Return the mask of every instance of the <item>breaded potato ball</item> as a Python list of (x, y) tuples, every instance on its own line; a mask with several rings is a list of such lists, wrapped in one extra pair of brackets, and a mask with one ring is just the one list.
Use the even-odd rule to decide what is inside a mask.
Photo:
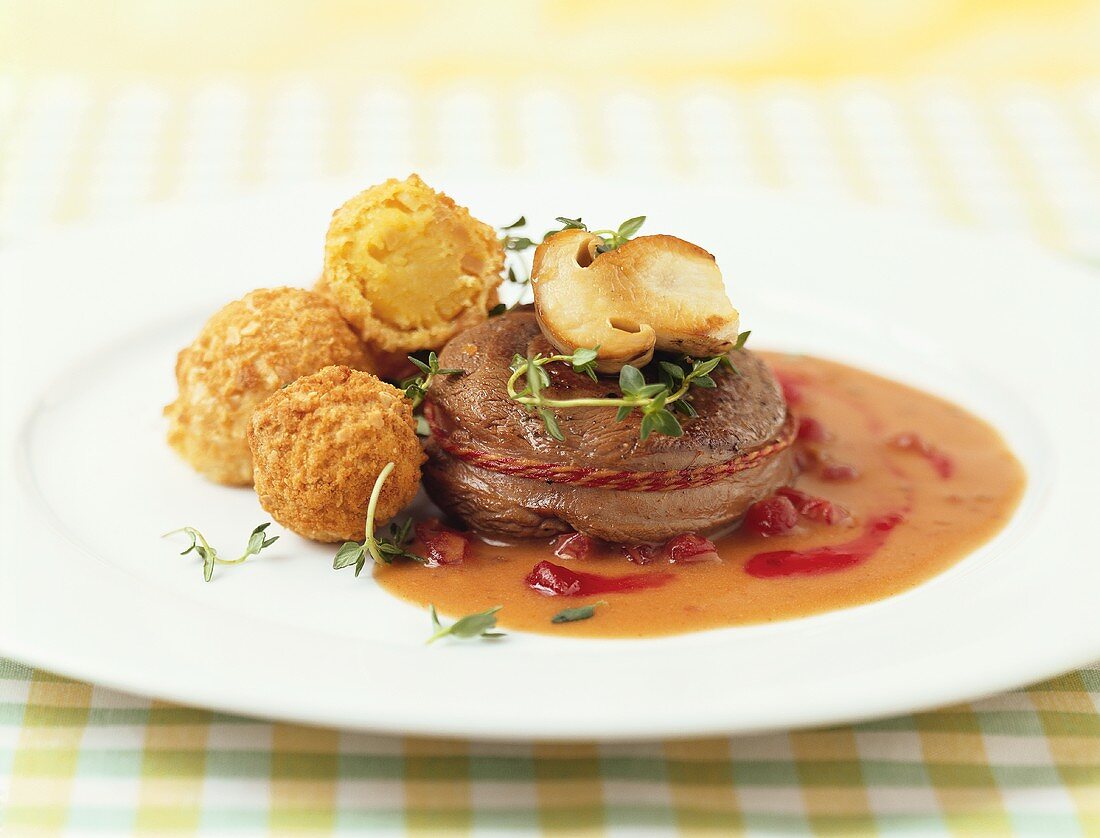
[(335, 212), (326, 237), (323, 281), (344, 316), (372, 348), (403, 355), (417, 350), (438, 349), (454, 335), (485, 320), (489, 309), (496, 304), (505, 252), (494, 228), (476, 219), (446, 195), (434, 191), (415, 174), (402, 181), (391, 179), (354, 196)]
[(367, 371), (374, 367), (363, 343), (340, 315), (334, 303), (311, 291), (282, 287), (256, 290), (225, 306), (210, 318), (192, 344), (179, 353), (175, 370), (180, 395), (164, 411), (169, 420), (168, 443), (194, 468), (209, 479), (222, 484), (243, 486), (252, 484), (252, 461), (245, 433), (253, 410), (281, 387), (324, 367), (340, 364)]
[(255, 467), (255, 488), (261, 505), (281, 525), (309, 539), (325, 542), (362, 541), (370, 495), (381, 470), (391, 461), (396, 466), (383, 486), (374, 516), (378, 526), (412, 502), (418, 490), (424, 454), (416, 434), (411, 404), (402, 392), (371, 374), (335, 365), (300, 379), (271, 396), (252, 416), (247, 435)]
[[(364, 342), (371, 359), (371, 371), (382, 379), (399, 381), (413, 375), (417, 374), (417, 369), (409, 360), (410, 351), (385, 351)], [(314, 292), (323, 296), (335, 304), (335, 298), (324, 274), (318, 278), (313, 288)]]

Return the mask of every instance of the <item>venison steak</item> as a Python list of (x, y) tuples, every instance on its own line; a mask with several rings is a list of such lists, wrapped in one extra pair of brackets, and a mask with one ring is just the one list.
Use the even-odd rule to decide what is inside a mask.
[[(614, 409), (602, 407), (560, 408), (554, 410), (565, 441), (551, 438), (538, 415), (508, 397), (506, 387), (513, 355), (554, 354), (529, 308), (506, 313), (456, 336), (440, 351), (440, 367), (463, 369), (464, 375), (442, 376), (434, 380), (424, 407), (433, 432), (426, 442), (425, 490), (440, 507), (478, 532), (509, 538), (545, 537), (574, 530), (616, 544), (658, 543), (685, 532), (706, 533), (737, 521), (751, 504), (790, 482), (794, 468), (790, 438), (794, 431), (780, 388), (765, 363), (746, 349), (730, 354), (739, 372), (719, 368), (712, 375), (716, 389), (692, 388), (690, 395), (698, 417), (680, 417), (684, 432), (680, 438), (653, 434), (644, 442), (639, 439), (640, 413), (616, 422)], [(543, 395), (559, 399), (619, 397), (618, 380), (601, 378), (597, 383), (560, 362), (544, 366), (552, 382)]]

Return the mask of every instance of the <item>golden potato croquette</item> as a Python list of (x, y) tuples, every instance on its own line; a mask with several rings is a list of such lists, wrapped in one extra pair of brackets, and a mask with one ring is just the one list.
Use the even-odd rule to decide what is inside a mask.
[[(417, 374), (417, 369), (409, 360), (410, 351), (386, 351), (364, 342), (371, 360), (371, 371), (379, 377), (387, 380), (398, 381)], [(313, 287), (314, 292), (324, 296), (335, 304), (335, 298), (324, 274), (322, 274)]]
[(372, 348), (402, 355), (422, 349), (438, 349), (454, 335), (485, 320), (489, 308), (496, 304), (505, 254), (494, 228), (476, 219), (446, 195), (433, 191), (415, 174), (403, 181), (392, 179), (356, 195), (335, 212), (327, 234), (322, 287), (327, 287), (341, 312)]
[(247, 435), (255, 467), (255, 488), (262, 507), (281, 525), (305, 537), (322, 542), (359, 541), (363, 540), (366, 511), (375, 480), (388, 462), (396, 466), (382, 488), (375, 516), (377, 525), (389, 519), (412, 501), (419, 487), (420, 469), (425, 457), (416, 433), (411, 404), (399, 390), (369, 374), (338, 365), (302, 378), (271, 396), (252, 416)]
[(249, 485), (252, 481), (252, 463), (246, 436), (248, 421), (254, 409), (282, 386), (327, 366), (339, 364), (370, 371), (374, 366), (361, 340), (340, 315), (334, 304), (314, 292), (292, 288), (259, 289), (222, 308), (207, 322), (194, 342), (179, 353), (176, 368), (179, 397), (164, 409), (169, 421), (168, 441), (197, 471), (215, 482), (230, 485)]

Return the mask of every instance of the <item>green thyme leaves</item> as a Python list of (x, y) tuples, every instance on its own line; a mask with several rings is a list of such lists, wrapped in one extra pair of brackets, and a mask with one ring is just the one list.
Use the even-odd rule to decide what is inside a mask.
[(551, 622), (555, 624), (569, 623), (589, 619), (594, 616), (597, 607), (609, 605), (606, 601), (601, 600), (591, 604), (578, 607), (564, 609), (556, 614), (551, 618)]
[[(497, 621), (497, 613), (501, 611), (503, 606), (498, 605), (484, 611), (466, 615), (448, 626), (442, 624), (434, 604), (429, 604), (429, 611), (433, 632), (426, 642), (430, 644), (443, 637), (453, 637), (462, 639), (486, 638), (491, 639), (505, 636), (503, 632), (496, 631)], [(604, 599), (590, 604), (566, 609), (555, 614), (551, 619), (552, 624), (562, 624), (586, 620), (593, 617), (598, 607), (605, 607), (609, 604)]]
[(575, 350), (569, 361), (575, 372), (586, 375), (594, 381), (597, 381), (596, 362), (598, 355), (599, 345), (593, 348), (579, 348)]
[(588, 230), (587, 226), (580, 217), (574, 219), (566, 217), (556, 217), (555, 220), (562, 225), (561, 230), (572, 229)]
[(219, 556), (216, 549), (211, 546), (201, 532), (192, 526), (185, 527), (165, 533), (163, 537), (168, 537), (182, 532), (190, 537), (192, 543), (179, 555), (187, 555), (193, 552), (203, 561), (203, 574), (205, 582), (211, 581), (215, 564), (235, 564), (242, 563), (251, 556), (258, 554), (278, 540), (279, 536), (267, 537), (266, 530), (270, 526), (270, 521), (256, 527), (250, 535), (244, 552), (237, 559), (224, 559)]
[[(543, 236), (543, 240), (556, 233), (570, 229), (577, 229), (589, 232), (603, 240), (597, 247), (597, 252), (604, 253), (616, 249), (631, 239), (642, 228), (647, 216), (637, 216), (625, 220), (615, 229), (590, 230), (582, 218), (557, 217), (555, 220), (561, 225), (559, 229), (547, 231)], [(504, 234), (501, 243), (505, 251), (514, 253), (523, 251), (535, 246), (538, 242), (527, 236), (516, 235), (513, 231), (527, 226), (527, 219), (521, 215), (514, 223), (498, 228)]]
[[(530, 275), (526, 264), (518, 254), (536, 246), (537, 242), (525, 235), (520, 235), (514, 232), (527, 226), (527, 219), (521, 215), (517, 220), (498, 229), (503, 234), (500, 239), (501, 245), (505, 252), (507, 262), (505, 276), (508, 282), (523, 286), (527, 285), (530, 281)], [(493, 312), (500, 306), (496, 306), (489, 316), (494, 316)]]
[(364, 568), (368, 555), (376, 564), (383, 565), (390, 564), (397, 559), (405, 559), (425, 563), (425, 559), (404, 549), (411, 536), (412, 518), (399, 525), (391, 522), (389, 529), (390, 537), (376, 537), (375, 532), (375, 518), (378, 501), (385, 482), (396, 466), (392, 461), (383, 468), (376, 479), (368, 503), (365, 524), (365, 537), (363, 542), (346, 542), (340, 546), (334, 558), (333, 568), (337, 570), (354, 565), (356, 578)]
[(643, 415), (640, 427), (640, 439), (644, 441), (655, 432), (661, 435), (673, 437), (679, 437), (683, 435), (683, 429), (673, 413), (654, 402), (650, 405), (643, 408)]
[(412, 518), (408, 518), (400, 524), (392, 523), (388, 526), (389, 537), (376, 538), (376, 542), (378, 550), (386, 564), (392, 563), (396, 559), (401, 558), (423, 563), (425, 562), (425, 558), (412, 553), (404, 549), (411, 539), (413, 522)]
[(265, 531), (270, 526), (270, 522), (258, 526), (251, 532), (245, 552), (237, 561), (242, 562), (250, 556), (259, 554), (261, 550), (269, 546), (278, 540), (279, 536), (267, 537)]
[(544, 407), (539, 407), (537, 412), (542, 421), (547, 432), (550, 436), (559, 441), (564, 441), (565, 437), (558, 424), (556, 416), (551, 409)]
[(180, 532), (187, 534), (191, 539), (191, 545), (179, 554), (186, 555), (194, 551), (202, 559), (204, 580), (209, 582), (212, 577), (214, 565), (217, 560), (217, 551), (210, 546), (201, 532), (192, 527), (185, 527), (165, 534), (164, 538)]
[[(425, 558), (406, 550), (406, 546), (411, 539), (411, 530), (413, 522), (410, 517), (401, 524), (390, 523), (388, 537), (375, 537), (374, 546), (381, 558), (381, 564), (389, 564), (398, 559), (405, 559), (425, 564)], [(338, 570), (351, 565), (355, 565), (355, 577), (360, 574), (365, 565), (368, 556), (374, 557), (365, 543), (346, 542), (338, 549), (333, 562), (333, 568)]]
[[(607, 407), (616, 409), (615, 421), (623, 421), (637, 410), (641, 413), (639, 436), (642, 442), (654, 434), (676, 437), (682, 436), (683, 428), (676, 414), (689, 418), (697, 417), (697, 411), (687, 398), (692, 387), (711, 389), (717, 386), (713, 376), (719, 368), (737, 372), (727, 355), (696, 359), (685, 356), (678, 359), (658, 361), (646, 368), (656, 372), (657, 381), (648, 381), (642, 369), (629, 365), (622, 367), (619, 376), (620, 397), (561, 399), (548, 398), (542, 391), (550, 386), (550, 378), (544, 367), (551, 363), (567, 363), (577, 372), (597, 381), (596, 366), (599, 347), (579, 348), (571, 355), (534, 356), (527, 358), (516, 354), (511, 361), (512, 374), (507, 384), (509, 398), (522, 404), (540, 417), (548, 435), (562, 441), (564, 437), (554, 410), (581, 407)], [(739, 336), (736, 346), (740, 350), (748, 336), (747, 331)], [(527, 386), (518, 389), (520, 380)]]
[(504, 606), (498, 605), (484, 611), (464, 616), (449, 626), (443, 626), (440, 621), (434, 605), (429, 605), (429, 610), (433, 632), (426, 642), (430, 644), (443, 637), (449, 636), (462, 639), (479, 638), (497, 638), (505, 636), (502, 632), (494, 631), (497, 621), (495, 616)]
[(355, 576), (359, 575), (365, 565), (367, 552), (364, 544), (357, 542), (346, 542), (338, 549), (333, 562), (333, 569), (341, 569), (355, 564)]
[[(616, 416), (617, 421), (624, 421), (636, 407), (643, 413), (640, 428), (640, 439), (644, 442), (653, 432), (674, 437), (682, 436), (683, 430), (675, 416), (665, 407), (674, 391), (666, 382), (647, 384), (642, 371), (635, 367), (628, 365), (621, 369), (619, 379), (620, 389), (628, 403), (620, 406)], [(682, 375), (680, 387), (685, 393), (689, 384)], [(674, 392), (680, 392), (679, 388)]]
[(640, 229), (646, 220), (646, 216), (637, 216), (624, 221), (615, 229), (589, 230), (581, 218), (558, 217), (554, 220), (563, 226), (557, 231), (551, 232), (559, 232), (569, 229), (578, 229), (587, 231), (600, 238), (603, 242), (595, 249), (600, 253), (605, 253), (620, 247), (632, 238)]
[(623, 241), (628, 240), (640, 230), (646, 220), (646, 216), (637, 216), (624, 221), (618, 228), (616, 232), (616, 236)]
[[(528, 225), (526, 217), (521, 215), (515, 222), (498, 228), (501, 234), (500, 243), (504, 250), (508, 261), (505, 271), (506, 281), (523, 286), (530, 284), (530, 275), (526, 265), (518, 255), (537, 246), (540, 241), (517, 232)], [(646, 216), (636, 216), (621, 223), (616, 229), (596, 230), (590, 231), (602, 240), (596, 249), (598, 253), (605, 253), (618, 248), (631, 239), (643, 225)], [(589, 230), (581, 218), (558, 217), (554, 219), (561, 225), (558, 229), (547, 231), (542, 237), (542, 241), (554, 234), (569, 229)], [(499, 306), (490, 311), (490, 317), (497, 313)]]
[(521, 215), (518, 219), (510, 224), (499, 228), (505, 234), (501, 240), (501, 244), (506, 251), (513, 252), (520, 252), (534, 246), (535, 242), (530, 237), (513, 235), (512, 231), (525, 227), (527, 223), (526, 217)]
[(440, 368), (437, 353), (433, 351), (428, 354), (426, 361), (411, 355), (407, 359), (421, 371), (421, 375), (408, 378), (400, 383), (400, 387), (404, 392), (405, 396), (412, 402), (414, 410), (421, 405), (434, 379), (439, 376), (447, 376), (463, 374), (465, 371), (461, 369)]

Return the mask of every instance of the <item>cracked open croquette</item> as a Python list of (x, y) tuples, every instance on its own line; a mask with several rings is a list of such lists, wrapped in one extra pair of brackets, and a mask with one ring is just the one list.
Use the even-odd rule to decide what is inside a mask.
[(477, 219), (447, 196), (433, 190), (415, 174), (402, 181), (392, 179), (355, 195), (335, 211), (326, 237), (324, 273), (319, 287), (332, 296), (342, 314), (372, 348), (401, 356), (414, 351), (439, 348), (454, 335), (487, 319), (487, 311), (495, 304), (504, 264), (504, 251), (495, 229)]

